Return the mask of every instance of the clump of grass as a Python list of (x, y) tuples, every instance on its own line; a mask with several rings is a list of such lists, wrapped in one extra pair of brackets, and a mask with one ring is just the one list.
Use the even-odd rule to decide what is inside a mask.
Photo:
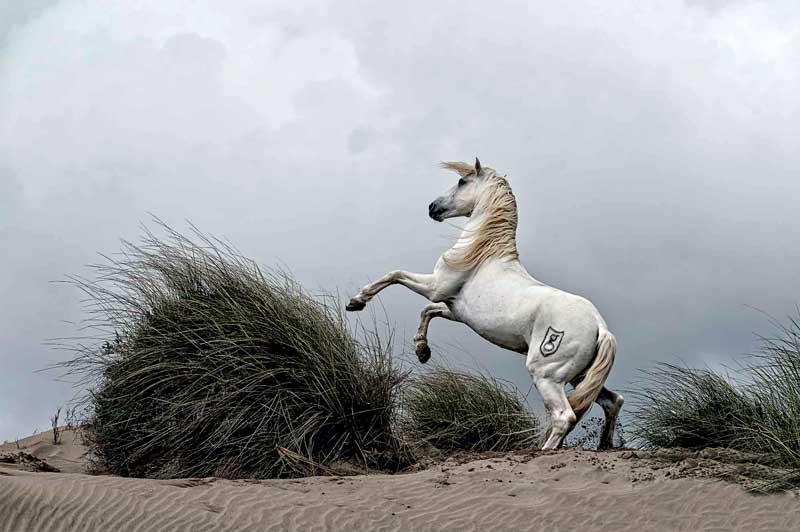
[(753, 378), (753, 383), (749, 391), (753, 401), (757, 407), (757, 418), (742, 428), (747, 439), (756, 447), (781, 458), (784, 464), (800, 469), (800, 308), (797, 317), (788, 317), (786, 324), (771, 320), (778, 331), (774, 337), (761, 337), (761, 349), (748, 362), (748, 369)]
[(642, 390), (633, 393), (634, 400), (630, 413), (634, 420), (633, 435), (649, 447), (682, 447), (691, 448), (716, 447), (733, 447), (744, 444), (739, 427), (751, 421), (754, 414), (754, 405), (747, 395), (733, 386), (727, 378), (712, 371), (668, 364), (660, 364), (653, 369), (646, 370)]
[(407, 459), (395, 431), (396, 398), (404, 375), (392, 366), (390, 343), (364, 329), (358, 341), (344, 322), (340, 309), (329, 298), (309, 296), (288, 274), (264, 271), (229, 245), (195, 230), (189, 238), (160, 223), (163, 238), (147, 230), (140, 243), (123, 242), (123, 252), (94, 267), (94, 279), (71, 278), (88, 295), (89, 325), (99, 333), (89, 342), (80, 341), (75, 358), (65, 364), (69, 372), (80, 374), (94, 385), (90, 400), (94, 413), (86, 432), (88, 442), (101, 467), (117, 475), (157, 478), (204, 476), (267, 478), (324, 473), (339, 460), (377, 468), (396, 467)]
[(652, 447), (726, 447), (742, 451), (770, 455), (779, 466), (800, 469), (800, 320), (790, 317), (786, 325), (773, 320), (779, 331), (774, 337), (761, 337), (760, 351), (744, 359), (739, 372), (740, 384), (733, 383), (726, 377), (710, 370), (663, 364), (647, 372), (642, 391), (634, 394), (635, 405), (631, 412), (634, 419), (633, 432), (639, 443)]
[(515, 389), (493, 378), (480, 374), (469, 374), (442, 367), (438, 367), (414, 380), (404, 395), (405, 420), (404, 425), (407, 437), (416, 444), (425, 443), (443, 451), (505, 451), (536, 446), (539, 435), (537, 419), (528, 412)]

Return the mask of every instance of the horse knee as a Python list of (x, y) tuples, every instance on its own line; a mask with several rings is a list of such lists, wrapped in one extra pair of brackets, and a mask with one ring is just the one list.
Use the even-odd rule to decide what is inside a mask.
[(385, 281), (391, 283), (395, 283), (399, 281), (403, 276), (405, 272), (401, 270), (393, 270), (387, 273), (385, 277)]

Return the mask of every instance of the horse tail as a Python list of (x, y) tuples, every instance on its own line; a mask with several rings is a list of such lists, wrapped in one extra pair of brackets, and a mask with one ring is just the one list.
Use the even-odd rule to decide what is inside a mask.
[(616, 339), (602, 324), (599, 329), (596, 347), (596, 354), (592, 362), (586, 370), (583, 378), (575, 387), (574, 391), (569, 398), (570, 405), (578, 420), (589, 410), (601, 391), (613, 365), (616, 352)]

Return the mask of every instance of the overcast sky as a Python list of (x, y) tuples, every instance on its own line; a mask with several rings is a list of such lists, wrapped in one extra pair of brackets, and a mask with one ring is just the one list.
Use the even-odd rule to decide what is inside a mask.
[[(51, 283), (118, 249), (118, 238), (136, 239), (150, 211), (181, 230), (189, 219), (205, 231), (226, 237), (262, 265), (286, 264), (309, 289), (339, 290), (344, 297), (392, 268), (428, 271), (457, 233), (457, 224), (437, 224), (426, 217), (427, 204), (457, 179), (436, 167), (440, 160), (480, 160), (509, 176), (520, 208), (519, 244), (521, 260), (539, 280), (590, 297), (604, 314), (620, 345), (611, 385), (627, 388), (638, 370), (664, 360), (721, 366), (755, 347), (753, 332), (770, 333), (766, 320), (749, 305), (781, 317), (792, 312), (800, 297), (800, 214), (800, 13), (795, 2), (719, 1), (432, 2), (179, 1), (41, 0), (2, 3), (0, 18), (0, 442), (46, 427), (48, 416), (75, 391), (38, 370), (67, 356), (44, 345), (46, 338), (72, 335), (81, 316), (81, 295), (68, 285)], [(429, 332), (434, 352), (470, 368), (483, 367), (529, 390), (523, 357), (491, 347), (464, 326), (436, 320)], [(405, 348), (409, 349), (423, 299), (395, 286), (381, 298)]]

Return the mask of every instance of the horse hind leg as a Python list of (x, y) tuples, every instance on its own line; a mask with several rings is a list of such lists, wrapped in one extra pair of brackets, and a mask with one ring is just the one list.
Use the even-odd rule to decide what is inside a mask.
[(598, 450), (605, 450), (613, 447), (613, 440), (617, 419), (624, 402), (623, 396), (605, 387), (603, 387), (596, 401), (603, 409), (605, 417), (605, 421), (598, 448)]
[(551, 418), (551, 428), (547, 439), (542, 448), (543, 449), (556, 449), (560, 447), (568, 434), (574, 427), (577, 421), (577, 417), (571, 407), (565, 391), (564, 384), (545, 379), (540, 378), (534, 380), (535, 385), (541, 396), (548, 412)]

